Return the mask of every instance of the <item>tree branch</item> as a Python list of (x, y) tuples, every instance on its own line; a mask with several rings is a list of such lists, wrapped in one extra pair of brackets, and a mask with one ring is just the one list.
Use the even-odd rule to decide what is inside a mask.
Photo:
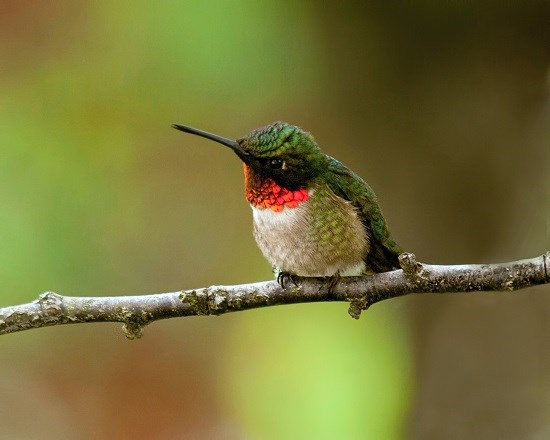
[(324, 278), (294, 278), (292, 283), (284, 289), (275, 281), (270, 281), (232, 286), (217, 286), (169, 293), (135, 296), (103, 297), (69, 297), (46, 291), (34, 302), (0, 309), (0, 334), (56, 325), (92, 322), (122, 322), (126, 336), (131, 339), (142, 337), (143, 326), (157, 320), (184, 316), (213, 315), (274, 305), (330, 301), (346, 301), (350, 303), (348, 313), (357, 320), (363, 310), (382, 300), (414, 293), (436, 293), (498, 291), (513, 291), (536, 285), (550, 283), (550, 251), (540, 257), (503, 264), (453, 265), (449, 266), (420, 264), (413, 254), (405, 253), (400, 256), (401, 270), (360, 277), (341, 277), (336, 283)]

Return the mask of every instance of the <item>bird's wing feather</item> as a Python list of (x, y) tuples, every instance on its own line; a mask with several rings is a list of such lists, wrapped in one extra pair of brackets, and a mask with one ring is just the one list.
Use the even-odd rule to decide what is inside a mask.
[(400, 248), (390, 237), (385, 221), (374, 192), (367, 183), (341, 163), (332, 157), (328, 157), (328, 184), (331, 190), (338, 196), (351, 202), (358, 210), (362, 217), (363, 223), (370, 238), (371, 246), (368, 254), (365, 258), (366, 265), (375, 272), (381, 272), (391, 270), (399, 267), (398, 256), (402, 252)]

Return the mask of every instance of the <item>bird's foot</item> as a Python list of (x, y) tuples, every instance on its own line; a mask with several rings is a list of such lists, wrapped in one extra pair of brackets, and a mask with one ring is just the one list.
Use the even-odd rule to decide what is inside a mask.
[(281, 287), (283, 290), (291, 284), (292, 284), (297, 287), (297, 284), (291, 273), (282, 270), (278, 266), (274, 265), (273, 264), (272, 269), (272, 270), (275, 276), (277, 282)]
[(290, 285), (291, 284), (292, 284), (297, 287), (297, 284), (294, 279), (291, 273), (282, 271), (278, 271), (276, 279), (281, 288), (284, 289)]
[(323, 284), (323, 288), (326, 284), (327, 289), (327, 293), (331, 296), (334, 290), (334, 289), (342, 277), (339, 271), (337, 271), (334, 275), (325, 277), (325, 281)]

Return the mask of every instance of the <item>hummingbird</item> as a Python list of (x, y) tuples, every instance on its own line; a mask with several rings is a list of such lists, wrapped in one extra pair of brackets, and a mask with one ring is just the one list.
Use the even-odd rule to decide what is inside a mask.
[(173, 124), (172, 128), (206, 138), (231, 148), (244, 164), (244, 176), (245, 196), (252, 209), (254, 237), (261, 251), (274, 268), (278, 276), (324, 277), (356, 276), (399, 269), (400, 247), (391, 239), (386, 223), (374, 192), (364, 180), (336, 159), (323, 153), (311, 134), (298, 127), (280, 121), (252, 131), (246, 136), (236, 140), (229, 139), (185, 125)]

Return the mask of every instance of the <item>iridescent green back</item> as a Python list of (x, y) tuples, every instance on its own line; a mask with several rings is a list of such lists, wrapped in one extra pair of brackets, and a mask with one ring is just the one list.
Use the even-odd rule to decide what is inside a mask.
[(349, 201), (361, 211), (363, 218), (363, 222), (371, 239), (371, 249), (365, 260), (368, 267), (377, 272), (399, 268), (398, 256), (403, 252), (398, 244), (391, 238), (384, 218), (374, 192), (368, 184), (356, 174), (334, 158), (327, 156), (327, 172), (325, 176), (327, 183), (335, 194)]

